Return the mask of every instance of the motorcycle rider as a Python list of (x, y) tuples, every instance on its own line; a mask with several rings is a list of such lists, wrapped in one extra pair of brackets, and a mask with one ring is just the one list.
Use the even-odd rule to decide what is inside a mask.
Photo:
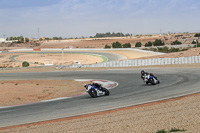
[(151, 77), (153, 80), (153, 78), (157, 79), (157, 77), (156, 77), (151, 73), (145, 72), (143, 69), (141, 72), (141, 77), (144, 81), (144, 76), (146, 75), (150, 75), (150, 79)]
[(99, 88), (99, 90), (103, 91), (103, 88), (101, 84), (97, 83), (91, 81), (91, 85), (93, 85)]

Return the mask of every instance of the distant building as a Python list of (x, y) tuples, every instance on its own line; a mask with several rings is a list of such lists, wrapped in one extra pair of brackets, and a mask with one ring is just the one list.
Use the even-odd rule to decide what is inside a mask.
[(6, 42), (6, 39), (4, 38), (0, 38), (0, 43), (5, 42)]
[(18, 42), (18, 40), (8, 40), (8, 41), (4, 38), (0, 38), (0, 43), (9, 43)]

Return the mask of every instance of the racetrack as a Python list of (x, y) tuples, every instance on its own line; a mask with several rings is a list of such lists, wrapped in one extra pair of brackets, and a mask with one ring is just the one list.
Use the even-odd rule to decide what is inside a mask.
[(200, 83), (197, 81), (200, 77), (200, 71), (196, 68), (192, 69), (180, 68), (176, 68), (160, 69), (155, 68), (146, 70), (153, 73), (158, 77), (161, 82), (161, 84), (154, 86), (150, 85), (146, 85), (140, 78), (140, 69), (130, 70), (115, 70), (93, 71), (56, 72), (38, 73), (7, 73), (1, 74), (0, 80), (11, 80), (19, 79), (23, 80), (28, 79), (33, 80), (37, 80), (41, 79), (46, 80), (51, 79), (55, 80), (66, 79), (101, 79), (114, 81), (120, 85), (115, 88), (110, 90), (111, 95), (104, 97), (92, 98), (88, 95), (78, 96), (73, 98), (60, 100), (57, 101), (45, 102), (34, 104), (13, 107), (5, 108), (0, 108), (0, 127), (3, 127), (21, 124), (47, 120), (60, 118), (78, 115), (106, 110), (145, 103), (179, 96), (197, 92), (199, 92), (199, 87)]

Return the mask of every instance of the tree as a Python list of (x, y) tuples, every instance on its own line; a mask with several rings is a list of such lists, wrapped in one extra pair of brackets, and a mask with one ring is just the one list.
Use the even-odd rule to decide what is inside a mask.
[(59, 37), (58, 40), (62, 40), (62, 37)]
[(163, 43), (161, 39), (157, 39), (153, 42), (154, 46), (161, 46), (165, 45), (164, 42)]
[(135, 47), (141, 47), (142, 45), (142, 43), (141, 42), (137, 42), (135, 45)]
[(106, 32), (108, 33), (95, 33), (97, 34), (93, 37), (96, 38), (109, 37), (124, 37), (125, 35), (121, 32), (116, 33), (112, 32), (114, 33)]
[(196, 37), (200, 37), (200, 33), (197, 33), (193, 36)]
[(53, 37), (53, 40), (58, 40), (58, 37)]
[(153, 45), (153, 43), (149, 41), (150, 42), (145, 43), (145, 47), (149, 47)]
[(18, 38), (17, 36), (17, 39), (19, 43), (23, 43), (24, 41), (24, 37), (23, 36), (19, 36)]
[[(191, 44), (197, 44), (198, 42), (198, 40), (194, 41), (194, 39)], [(197, 42), (196, 43), (196, 41), (197, 41)]]
[(122, 48), (121, 42), (120, 44), (117, 40), (117, 42), (113, 42), (112, 47), (115, 48)]
[(122, 45), (124, 49), (125, 48), (131, 48), (131, 44), (130, 43), (126, 43)]
[(174, 41), (170, 44), (173, 45), (177, 45), (182, 44), (180, 41), (176, 40), (177, 41)]
[(29, 42), (29, 38), (25, 38), (25, 42)]

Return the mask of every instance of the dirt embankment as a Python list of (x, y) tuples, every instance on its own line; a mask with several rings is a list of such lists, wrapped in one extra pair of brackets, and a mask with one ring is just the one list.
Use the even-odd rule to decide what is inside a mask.
[(139, 59), (144, 59), (159, 58), (172, 58), (183, 57), (198, 56), (200, 55), (200, 47), (198, 48), (192, 48), (186, 51), (177, 52), (164, 54), (163, 55), (159, 55), (146, 57), (136, 58)]
[(107, 38), (85, 39), (62, 41), (53, 41), (45, 42), (41, 45), (36, 48), (65, 48), (70, 46), (74, 48), (74, 49), (79, 48), (105, 48), (105, 46), (106, 44), (110, 46), (112, 46), (112, 43), (117, 41), (121, 43), (122, 44), (129, 43), (133, 46), (131, 47), (135, 47), (135, 43), (138, 42), (142, 42), (144, 44), (149, 41), (155, 41), (155, 39), (163, 39), (163, 37), (155, 36), (157, 37), (131, 37), (123, 38), (125, 37), (117, 38)]

